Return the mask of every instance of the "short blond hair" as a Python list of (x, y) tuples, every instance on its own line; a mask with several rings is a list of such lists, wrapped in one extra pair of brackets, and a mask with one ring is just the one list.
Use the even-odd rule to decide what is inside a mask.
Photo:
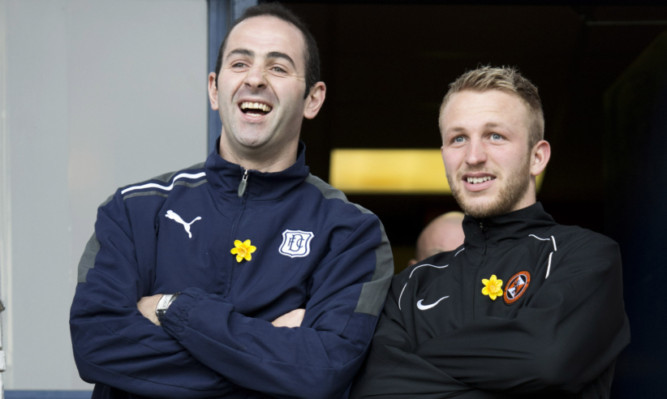
[(477, 91), (481, 92), (491, 90), (497, 90), (518, 96), (528, 107), (531, 112), (533, 119), (529, 129), (529, 148), (531, 148), (538, 142), (544, 139), (544, 128), (545, 124), (541, 100), (536, 86), (512, 67), (499, 67), (483, 66), (465, 73), (459, 77), (449, 85), (449, 89), (444, 97), (440, 109), (441, 116), (445, 107), (453, 94), (466, 90)]

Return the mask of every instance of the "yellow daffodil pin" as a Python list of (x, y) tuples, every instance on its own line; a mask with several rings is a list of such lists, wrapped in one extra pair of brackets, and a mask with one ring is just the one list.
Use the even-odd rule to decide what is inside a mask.
[(490, 297), (490, 299), (495, 301), (496, 298), (503, 295), (502, 285), (503, 281), (497, 278), (495, 274), (488, 279), (482, 279), (482, 283), (484, 284), (484, 288), (482, 290), (482, 294)]
[(235, 247), (230, 250), (232, 255), (236, 255), (236, 261), (240, 263), (245, 259), (246, 261), (250, 261), (252, 258), (251, 254), (256, 251), (256, 247), (252, 245), (250, 239), (244, 241), (236, 240), (234, 242)]

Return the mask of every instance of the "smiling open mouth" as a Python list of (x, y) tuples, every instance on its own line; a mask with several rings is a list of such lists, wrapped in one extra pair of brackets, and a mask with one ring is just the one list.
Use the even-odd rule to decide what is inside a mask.
[(478, 184), (495, 179), (489, 176), (485, 176), (483, 177), (468, 177), (464, 180), (467, 180), (465, 181), (471, 184)]
[(259, 114), (264, 115), (268, 113), (272, 110), (272, 107), (266, 104), (257, 102), (244, 102), (240, 104), (240, 108), (242, 112), (246, 113)]

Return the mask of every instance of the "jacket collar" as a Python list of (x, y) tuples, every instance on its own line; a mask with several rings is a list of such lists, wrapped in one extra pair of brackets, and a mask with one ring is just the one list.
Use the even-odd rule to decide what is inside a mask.
[(502, 215), (483, 219), (477, 219), (470, 216), (466, 215), (463, 222), (463, 227), (465, 235), (465, 246), (470, 248), (496, 244), (506, 240), (514, 240), (526, 237), (537, 229), (544, 228), (556, 224), (554, 220), (544, 209), (540, 201), (528, 207)]
[[(283, 171), (267, 173), (254, 170), (248, 170), (247, 183), (244, 195), (248, 200), (268, 200), (281, 198), (294, 188), (303, 182), (309, 175), (309, 168), (305, 163), (305, 145), (302, 141), (299, 145), (296, 162)], [(218, 153), (219, 138), (215, 148), (207, 158), (205, 165), (208, 181), (219, 195), (238, 197), (238, 190), (246, 170), (242, 166), (226, 161)]]

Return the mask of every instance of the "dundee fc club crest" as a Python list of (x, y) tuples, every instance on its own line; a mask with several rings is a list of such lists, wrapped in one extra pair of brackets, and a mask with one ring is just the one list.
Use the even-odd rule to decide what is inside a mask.
[(281, 254), (292, 258), (308, 256), (310, 251), (310, 243), (315, 234), (311, 232), (296, 230), (286, 230), (282, 232), (283, 240), (279, 250)]

